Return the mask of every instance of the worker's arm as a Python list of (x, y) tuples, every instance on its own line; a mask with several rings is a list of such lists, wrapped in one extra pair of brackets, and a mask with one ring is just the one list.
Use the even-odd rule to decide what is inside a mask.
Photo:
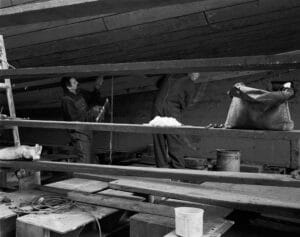
[(87, 103), (90, 107), (97, 105), (100, 105), (104, 103), (104, 99), (102, 97), (101, 99), (101, 94), (100, 89), (103, 83), (103, 79), (102, 77), (98, 77), (96, 81), (95, 80), (95, 85), (93, 91), (89, 91), (81, 89), (81, 92), (85, 99)]
[(186, 107), (192, 107), (195, 102), (194, 100), (196, 95), (196, 84), (193, 82), (189, 80), (189, 84), (186, 89), (185, 92), (185, 101)]

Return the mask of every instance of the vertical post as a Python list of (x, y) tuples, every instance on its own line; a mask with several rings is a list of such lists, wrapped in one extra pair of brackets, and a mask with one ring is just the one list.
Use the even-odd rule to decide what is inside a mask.
[(290, 168), (295, 169), (300, 169), (300, 138), (293, 140), (290, 141), (290, 156), (291, 160), (290, 161)]
[[(10, 117), (15, 118), (16, 116), (15, 108), (14, 103), (12, 91), (11, 83), (10, 79), (6, 79), (4, 80), (6, 87), (6, 92), (8, 104), (9, 109)], [(8, 69), (8, 65), (7, 60), (5, 47), (3, 37), (4, 36), (0, 35), (0, 69)], [(15, 126), (13, 128), (13, 132), (14, 142), (15, 146), (20, 146), (20, 140), (18, 128), (19, 127)]]

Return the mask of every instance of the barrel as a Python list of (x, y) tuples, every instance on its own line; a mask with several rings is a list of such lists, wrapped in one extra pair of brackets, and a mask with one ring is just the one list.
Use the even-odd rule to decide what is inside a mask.
[(233, 150), (217, 149), (217, 157), (216, 170), (219, 171), (224, 171), (239, 172), (240, 170), (240, 164), (241, 152), (238, 150)]

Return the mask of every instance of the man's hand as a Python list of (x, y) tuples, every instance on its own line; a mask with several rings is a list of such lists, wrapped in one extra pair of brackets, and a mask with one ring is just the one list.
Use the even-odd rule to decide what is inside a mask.
[(99, 76), (95, 82), (95, 87), (98, 91), (100, 89), (103, 83), (103, 77), (101, 76)]
[(102, 107), (103, 106), (99, 106), (97, 105), (92, 107), (93, 111), (97, 112), (98, 113), (101, 111)]

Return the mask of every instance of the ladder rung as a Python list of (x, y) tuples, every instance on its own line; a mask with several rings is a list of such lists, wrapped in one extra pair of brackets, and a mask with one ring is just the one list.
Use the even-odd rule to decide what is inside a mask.
[(0, 89), (6, 89), (10, 87), (5, 83), (0, 83)]

